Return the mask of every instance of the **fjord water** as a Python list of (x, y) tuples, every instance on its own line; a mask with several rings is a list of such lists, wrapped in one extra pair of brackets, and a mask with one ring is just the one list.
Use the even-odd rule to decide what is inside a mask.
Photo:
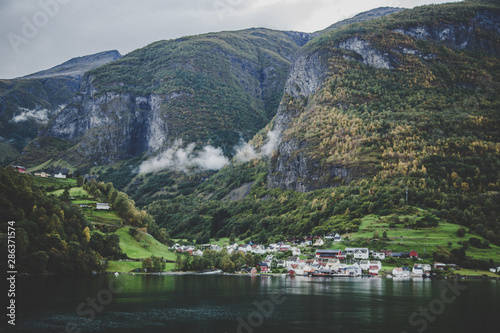
[[(457, 284), (449, 280), (394, 280), (383, 278), (330, 278), (238, 276), (215, 276), (184, 275), (180, 276), (99, 275), (80, 277), (18, 277), (17, 309), (17, 325), (7, 330), (17, 332), (151, 332), (385, 332), (498, 332), (500, 325), (500, 280), (459, 280)], [(430, 308), (427, 314), (419, 314), (420, 309)], [(412, 315), (413, 327), (409, 322)]]

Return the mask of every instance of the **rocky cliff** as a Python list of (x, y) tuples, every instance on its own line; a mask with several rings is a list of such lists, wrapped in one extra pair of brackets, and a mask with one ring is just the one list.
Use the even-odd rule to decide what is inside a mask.
[(9, 80), (0, 80), (0, 149), (2, 153), (0, 157), (0, 163), (11, 162), (27, 144), (39, 134), (39, 130), (65, 106), (70, 102), (73, 96), (80, 88), (82, 77), (85, 72), (122, 57), (117, 51), (105, 51), (97, 54), (75, 58), (51, 69), (43, 71), (20, 78)]
[[(271, 160), (268, 181), (269, 186), (305, 192), (347, 183), (355, 179), (373, 176), (386, 157), (385, 148), (375, 148), (373, 136), (380, 135), (380, 142), (391, 141), (385, 132), (402, 119), (409, 124), (415, 124), (409, 112), (400, 114), (392, 123), (383, 121), (386, 128), (377, 135), (375, 129), (386, 116), (386, 110), (394, 110), (393, 96), (400, 96), (407, 99), (415, 93), (410, 90), (419, 88), (421, 96), (433, 90), (443, 95), (431, 97), (441, 99), (450, 94), (449, 101), (459, 105), (464, 103), (461, 99), (469, 95), (462, 88), (477, 86), (497, 87), (498, 76), (485, 74), (491, 70), (488, 61), (498, 62), (500, 13), (497, 6), (472, 4), (467, 2), (459, 5), (431, 6), (397, 13), (379, 20), (347, 26), (316, 38), (302, 49), (294, 60), (285, 88), (285, 94), (276, 116), (275, 129), (281, 133), (279, 148)], [(437, 108), (428, 100), (426, 112), (439, 118), (443, 107)], [(407, 103), (408, 110), (425, 108), (424, 104)], [(471, 69), (459, 68), (459, 60), (473, 63)], [(409, 163), (406, 156), (397, 163)], [(446, 89), (462, 89), (459, 94)]]
[[(58, 114), (49, 124), (35, 144), (47, 151), (54, 140), (44, 140), (52, 137), (65, 142), (64, 146), (71, 145), (70, 149), (56, 152), (58, 156), (74, 165), (106, 165), (144, 153), (151, 154), (164, 150), (181, 139), (184, 144), (195, 143), (200, 147), (207, 144), (223, 148), (226, 155), (232, 155), (234, 146), (242, 139), (248, 140), (271, 120), (279, 103), (291, 62), (295, 51), (309, 39), (308, 34), (292, 32), (282, 32), (263, 29), (250, 29), (237, 32), (216, 33), (158, 42), (136, 51), (109, 65), (90, 72), (85, 76), (82, 88), (67, 107)], [(29, 146), (24, 157), (28, 161), (34, 150)]]

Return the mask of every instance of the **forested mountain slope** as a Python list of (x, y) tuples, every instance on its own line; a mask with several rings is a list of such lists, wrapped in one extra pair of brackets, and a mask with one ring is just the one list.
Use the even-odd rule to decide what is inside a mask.
[[(248, 163), (227, 167), (206, 181), (194, 175), (182, 188), (167, 184), (146, 209), (174, 235), (202, 237), (205, 233), (219, 237), (232, 235), (245, 237), (266, 231), (269, 236), (355, 231), (366, 216), (375, 214), (399, 221), (398, 216), (407, 216), (406, 228), (427, 227), (440, 220), (460, 224), (496, 243), (500, 241), (499, 204), (500, 194), (499, 67), (498, 54), (500, 30), (498, 5), (491, 2), (468, 2), (422, 7), (397, 13), (374, 21), (350, 25), (323, 35), (305, 45), (294, 58), (273, 129), (281, 133), (279, 148), (270, 160), (258, 158)], [(239, 188), (244, 196), (231, 195), (232, 191)]]
[(309, 39), (308, 34), (257, 29), (243, 31), (214, 33), (158, 42), (132, 52), (118, 61), (87, 73), (81, 91), (59, 115), (53, 119), (37, 142), (26, 150), (25, 164), (35, 164), (43, 162), (52, 156), (38, 156), (34, 150), (47, 150), (55, 145), (53, 138), (64, 147), (56, 153), (75, 166), (90, 165), (107, 165), (145, 153), (155, 153), (170, 146), (177, 140), (183, 140), (184, 144), (195, 143), (201, 146), (209, 144), (223, 149), (226, 155), (234, 154), (233, 148), (242, 138), (248, 140), (272, 119), (279, 103), (292, 58), (297, 49)]

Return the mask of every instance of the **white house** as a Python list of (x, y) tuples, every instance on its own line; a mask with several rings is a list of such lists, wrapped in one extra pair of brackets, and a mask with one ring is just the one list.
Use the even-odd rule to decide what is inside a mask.
[(409, 269), (399, 268), (401, 267), (397, 267), (393, 269), (392, 274), (395, 277), (410, 277), (410, 271)]
[(295, 256), (300, 256), (301, 254), (301, 250), (299, 248), (293, 247), (292, 250), (292, 255)]
[(324, 245), (324, 243), (323, 239), (319, 238), (314, 242), (313, 246), (315, 246), (319, 247)]
[(324, 237), (324, 239), (329, 240), (333, 240), (334, 242), (338, 242), (342, 241), (342, 240), (341, 236), (337, 233), (334, 234), (332, 233), (329, 234)]
[(345, 250), (347, 255), (353, 255), (354, 259), (361, 259), (365, 260), (369, 259), (369, 249), (367, 248), (346, 248)]
[(369, 261), (369, 266), (375, 266), (379, 267), (380, 270), (382, 267), (382, 263), (379, 261), (375, 261), (371, 260), (373, 261)]
[(99, 210), (110, 210), (110, 206), (109, 203), (96, 203), (96, 209)]
[(429, 264), (415, 264), (417, 265), (421, 267), (422, 267), (423, 271), (426, 272), (430, 272), (432, 268), (433, 267)]
[(499, 273), (500, 275), (500, 266), (499, 267), (495, 267), (488, 269), (491, 271), (489, 272), (495, 273)]
[(65, 179), (66, 177), (66, 175), (61, 174), (63, 173), (57, 173), (59, 174), (55, 174), (54, 177), (55, 178)]
[(219, 252), (223, 249), (220, 246), (215, 244), (211, 244), (210, 247), (211, 250), (218, 252)]
[(374, 275), (378, 275), (379, 271), (380, 271), (380, 267), (375, 265), (376, 266), (370, 266), (369, 269), (369, 274)]
[(351, 265), (353, 266), (346, 266), (344, 269), (346, 274), (350, 276), (359, 276), (362, 274), (362, 270), (360, 266), (356, 265)]
[(284, 244), (280, 246), (279, 250), (283, 252), (285, 252), (289, 250), (290, 250), (291, 246), (286, 244)]
[(384, 260), (386, 256), (385, 253), (379, 252), (373, 252), (372, 255), (375, 259)]
[(443, 270), (446, 265), (446, 264), (439, 262), (435, 262), (434, 264), (434, 268), (436, 269), (440, 269)]
[(359, 266), (360, 266), (362, 270), (368, 270), (370, 266), (370, 262), (367, 260), (362, 260), (359, 262)]
[(412, 270), (412, 275), (418, 276), (422, 276), (424, 274), (424, 270), (423, 267), (416, 265), (415, 264)]

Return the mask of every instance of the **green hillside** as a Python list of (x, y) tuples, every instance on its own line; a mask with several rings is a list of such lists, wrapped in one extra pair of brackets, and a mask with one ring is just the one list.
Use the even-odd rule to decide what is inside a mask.
[[(159, 225), (165, 227), (174, 237), (197, 239), (235, 235), (243, 239), (265, 231), (272, 242), (287, 236), (315, 234), (357, 232), (367, 217), (373, 214), (381, 217), (413, 215), (416, 208), (421, 218), (397, 230), (388, 230), (389, 237), (403, 236), (406, 240), (423, 238), (435, 231), (432, 225), (437, 221), (444, 235), (462, 226), (466, 235), (463, 240), (453, 239), (451, 249), (443, 239), (429, 240), (429, 253), (457, 258), (451, 251), (463, 248), (470, 259), (499, 261), (497, 254), (500, 242), (500, 141), (498, 36), (481, 23), (497, 20), (500, 12), (497, 3), (468, 1), (461, 3), (420, 7), (391, 15), (378, 20), (346, 26), (316, 38), (299, 51), (302, 55), (319, 54), (326, 67), (325, 78), (317, 92), (307, 97), (284, 96), (279, 117), (290, 116), (291, 120), (284, 129), (281, 149), (269, 160), (259, 160), (227, 167), (200, 184), (192, 183), (184, 195), (162, 198), (146, 206)], [(278, 164), (286, 157), (290, 163), (287, 170), (294, 171), (304, 160), (308, 172), (303, 175), (308, 179), (297, 179), (310, 187), (306, 194), (289, 189), (283, 178), (277, 188), (268, 188), (269, 177), (279, 176)], [(387, 58), (391, 68), (379, 68), (364, 62), (360, 55), (341, 46), (345, 42), (356, 38), (366, 41), (373, 52)], [(462, 35), (444, 42), (432, 39), (446, 28), (451, 30), (470, 26), (475, 27), (471, 33), (478, 46), (469, 48), (457, 45)], [(226, 195), (244, 184), (253, 182), (248, 196), (238, 201), (223, 201)], [(331, 177), (328, 170), (333, 166), (350, 170), (351, 178)], [(414, 38), (408, 34), (416, 28), (428, 29), (429, 38)], [(283, 142), (296, 142), (299, 148), (290, 152), (283, 149)], [(472, 237), (478, 239), (476, 246), (466, 247), (459, 243)], [(367, 236), (365, 229), (361, 229), (358, 238)]]
[(152, 256), (161, 257), (168, 260), (175, 260), (175, 256), (173, 252), (170, 251), (166, 245), (159, 242), (150, 235), (148, 234), (141, 234), (138, 238), (139, 240), (130, 235), (128, 227), (123, 227), (114, 233), (120, 237), (120, 247), (125, 255), (133, 259), (144, 259)]
[[(87, 72), (81, 89), (65, 110), (50, 122), (41, 135), (27, 147), (18, 162), (30, 167), (43, 163), (49, 159), (61, 159), (77, 167), (84, 168), (112, 164), (135, 157), (141, 157), (143, 153), (159, 152), (181, 140), (184, 145), (195, 143), (198, 149), (207, 145), (221, 148), (227, 157), (235, 154), (234, 147), (244, 140), (249, 140), (260, 130), (265, 127), (276, 113), (293, 56), (299, 47), (308, 40), (308, 34), (260, 29), (249, 29), (241, 31), (213, 33), (157, 42), (132, 52), (116, 61)], [(98, 107), (100, 120), (90, 127), (88, 120), (89, 110)], [(154, 132), (159, 137), (147, 136)], [(74, 128), (68, 135), (67, 128)], [(115, 120), (108, 124), (109, 119)]]

